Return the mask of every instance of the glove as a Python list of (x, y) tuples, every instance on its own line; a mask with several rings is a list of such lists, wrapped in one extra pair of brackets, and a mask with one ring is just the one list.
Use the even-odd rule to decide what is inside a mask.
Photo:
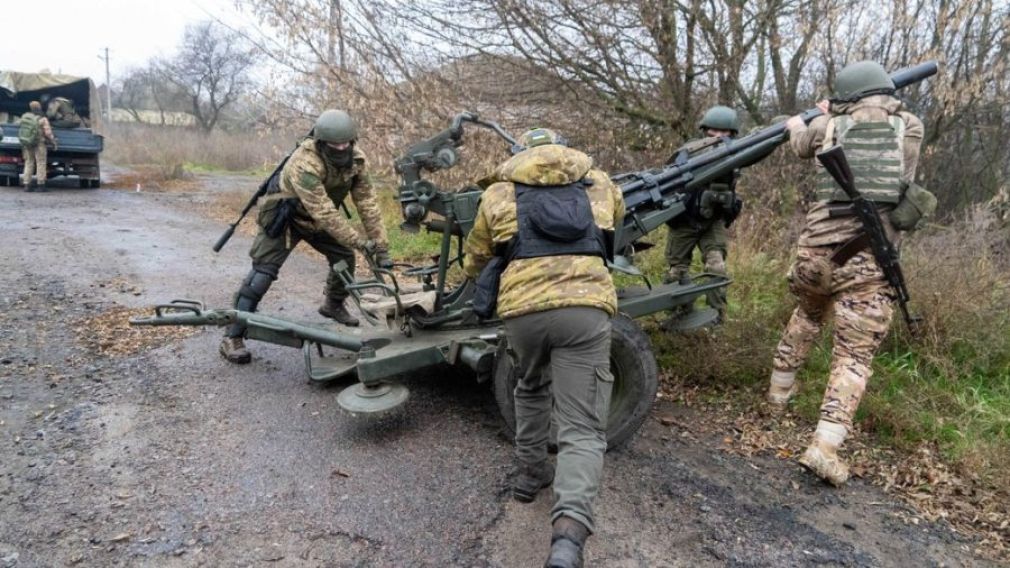
[(392, 269), (394, 265), (393, 261), (390, 257), (388, 251), (384, 249), (377, 249), (375, 253), (375, 258), (376, 264), (379, 268), (384, 269)]
[(377, 246), (374, 240), (369, 239), (365, 239), (359, 242), (358, 247), (361, 251), (367, 255), (371, 255), (375, 253)]

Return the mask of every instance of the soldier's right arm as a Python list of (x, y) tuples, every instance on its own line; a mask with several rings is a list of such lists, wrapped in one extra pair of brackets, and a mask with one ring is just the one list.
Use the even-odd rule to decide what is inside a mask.
[(920, 149), (924, 134), (924, 123), (916, 116), (907, 112), (903, 112), (899, 114), (905, 122), (905, 134), (903, 142), (904, 168), (902, 179), (907, 182), (914, 182), (920, 155)]
[(789, 142), (790, 146), (798, 157), (804, 159), (813, 158), (816, 153), (821, 148), (829, 119), (826, 115), (816, 117), (809, 125), (798, 124), (800, 125), (789, 125), (790, 137)]
[(323, 184), (324, 168), (321, 162), (317, 164), (313, 160), (303, 159), (292, 159), (285, 165), (282, 174), (305, 209), (320, 228), (328, 233), (341, 244), (350, 248), (362, 248), (367, 240), (361, 235), (343, 218), (342, 213), (329, 197)]
[(41, 132), (46, 141), (47, 141), (55, 147), (58, 146), (50, 124), (47, 118), (41, 117), (39, 120), (39, 124)]

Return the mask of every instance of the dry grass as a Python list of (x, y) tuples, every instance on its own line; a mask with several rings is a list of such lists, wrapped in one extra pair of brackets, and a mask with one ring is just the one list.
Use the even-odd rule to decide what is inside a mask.
[(96, 316), (86, 318), (78, 321), (72, 327), (80, 343), (90, 350), (102, 356), (115, 357), (130, 356), (144, 351), (159, 348), (199, 332), (199, 328), (179, 327), (134, 327), (129, 325), (129, 319), (133, 317), (150, 316), (152, 312), (150, 308), (128, 308), (121, 306), (115, 306)]
[(295, 136), (287, 133), (264, 132), (232, 133), (215, 130), (208, 135), (197, 129), (181, 127), (164, 127), (133, 123), (114, 123), (106, 135), (103, 158), (115, 164), (132, 166), (143, 165), (157, 168), (164, 179), (180, 178), (180, 172), (205, 170), (254, 171), (269, 167), (289, 151)]

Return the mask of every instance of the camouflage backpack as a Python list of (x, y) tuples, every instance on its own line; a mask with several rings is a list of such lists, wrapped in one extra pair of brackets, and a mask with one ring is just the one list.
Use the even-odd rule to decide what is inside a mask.
[(29, 112), (22, 115), (20, 120), (20, 124), (18, 132), (18, 137), (22, 146), (31, 147), (36, 146), (40, 140), (40, 130), (39, 117), (33, 113)]

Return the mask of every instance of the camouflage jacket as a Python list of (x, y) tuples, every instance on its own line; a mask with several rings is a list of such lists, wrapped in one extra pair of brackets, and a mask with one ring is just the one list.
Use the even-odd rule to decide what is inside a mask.
[[(308, 137), (296, 148), (280, 173), (280, 192), (268, 195), (266, 200), (297, 198), (300, 202), (295, 211), (294, 222), (299, 228), (310, 232), (325, 231), (340, 243), (350, 248), (359, 248), (369, 239), (375, 242), (378, 249), (388, 249), (388, 241), (382, 218), (377, 195), (368, 178), (366, 156), (355, 146), (351, 167), (339, 168), (328, 164), (316, 149), (316, 142)], [(355, 229), (340, 208), (340, 204), (349, 194), (364, 225), (365, 236)]]
[[(902, 181), (914, 181), (924, 130), (923, 123), (918, 117), (902, 109), (902, 103), (896, 98), (886, 95), (873, 95), (852, 103), (832, 104), (831, 115), (849, 114), (856, 122), (871, 121), (885, 121), (890, 114), (900, 116), (905, 124), (904, 137), (901, 143), (904, 168)], [(861, 222), (854, 216), (830, 218), (827, 202), (813, 202), (807, 213), (805, 225), (798, 242), (800, 246), (817, 247), (838, 245), (851, 239), (862, 230)], [(807, 125), (791, 129), (789, 145), (799, 158), (813, 158), (817, 152), (824, 148), (830, 116), (822, 115)], [(890, 225), (887, 214), (880, 216), (892, 239), (896, 239), (896, 233)], [(881, 204), (877, 208), (883, 213), (889, 211), (894, 206)], [(819, 162), (816, 167), (822, 167)]]
[[(596, 223), (603, 230), (613, 230), (624, 215), (623, 195), (605, 172), (592, 168), (592, 159), (584, 153), (558, 145), (543, 145), (521, 152), (503, 164), (498, 171), (498, 181), (484, 191), (473, 228), (468, 235), (465, 245), (464, 271), (474, 279), (493, 256), (496, 244), (507, 242), (518, 230), (514, 182), (536, 187), (566, 185), (587, 177), (594, 182), (587, 190)], [(563, 307), (587, 306), (602, 309), (613, 315), (617, 310), (616, 292), (609, 272), (601, 257), (564, 255), (512, 260), (501, 277), (498, 304), (498, 316), (506, 318)]]

